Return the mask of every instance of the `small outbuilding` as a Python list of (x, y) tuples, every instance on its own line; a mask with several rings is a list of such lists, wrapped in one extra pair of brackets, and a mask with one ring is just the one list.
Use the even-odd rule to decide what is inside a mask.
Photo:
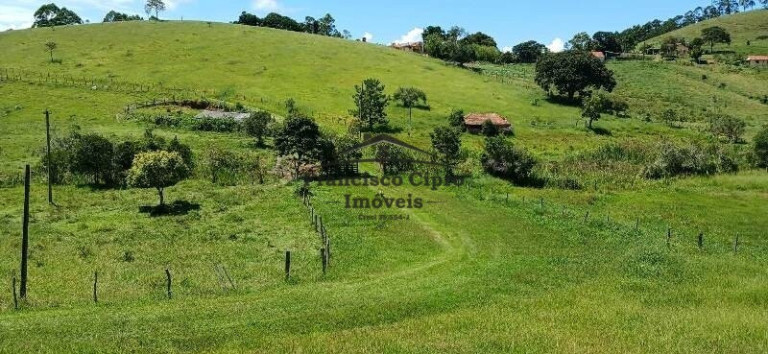
[(768, 67), (768, 55), (752, 55), (754, 56), (750, 56), (747, 58), (747, 62), (750, 66), (757, 67)]
[(464, 125), (467, 131), (474, 134), (481, 133), (483, 124), (488, 120), (502, 132), (509, 132), (512, 127), (511, 123), (504, 117), (496, 113), (469, 113), (464, 118)]

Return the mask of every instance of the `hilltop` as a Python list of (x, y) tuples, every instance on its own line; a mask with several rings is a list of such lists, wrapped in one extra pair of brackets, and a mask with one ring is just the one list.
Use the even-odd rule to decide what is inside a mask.
[[(768, 10), (757, 10), (724, 16), (700, 22), (649, 40), (647, 44), (659, 44), (666, 38), (674, 36), (684, 38), (688, 41), (701, 36), (701, 31), (706, 28), (716, 26), (724, 27), (731, 35), (733, 43), (729, 46), (720, 43), (714, 47), (716, 51), (734, 51), (742, 55), (757, 54), (768, 55)], [(751, 45), (746, 45), (748, 40)]]

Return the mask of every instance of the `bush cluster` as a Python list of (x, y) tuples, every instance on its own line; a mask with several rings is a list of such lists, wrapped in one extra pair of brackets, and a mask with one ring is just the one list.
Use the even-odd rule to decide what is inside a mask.
[(486, 138), (484, 151), (481, 157), (481, 162), (485, 171), (492, 175), (509, 180), (517, 184), (528, 184), (535, 178), (533, 170), (537, 163), (536, 159), (528, 152), (521, 148), (516, 147), (509, 141), (501, 136)]
[(51, 164), (51, 175), (54, 183), (60, 184), (73, 179), (96, 185), (109, 186), (116, 186), (125, 185), (128, 171), (132, 166), (135, 156), (144, 152), (150, 152), (162, 150), (179, 154), (190, 171), (194, 168), (193, 156), (190, 148), (175, 138), (168, 143), (164, 138), (154, 135), (149, 129), (141, 140), (129, 140), (114, 142), (108, 138), (95, 133), (82, 134), (77, 127), (69, 136), (52, 141), (52, 147), (49, 161), (46, 155), (42, 156), (41, 164), (44, 169)]
[(738, 171), (741, 159), (733, 152), (724, 150), (721, 146), (715, 145), (708, 145), (706, 146), (696, 143), (681, 147), (668, 143), (662, 143), (658, 148), (659, 151), (658, 156), (653, 162), (645, 166), (641, 173), (645, 178), (654, 179), (668, 178), (683, 175), (712, 175), (718, 173), (730, 173)]

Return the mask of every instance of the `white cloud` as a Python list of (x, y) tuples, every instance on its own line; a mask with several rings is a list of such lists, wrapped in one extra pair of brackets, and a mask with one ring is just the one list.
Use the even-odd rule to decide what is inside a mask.
[(513, 48), (509, 46), (504, 46), (506, 47), (503, 47), (501, 51), (504, 53), (507, 53), (512, 52)]
[(398, 40), (393, 41), (393, 43), (400, 44), (419, 42), (422, 40), (422, 35), (424, 31), (422, 28), (416, 27), (403, 36)]
[(365, 32), (363, 36), (363, 38), (365, 38), (367, 42), (372, 42), (372, 41), (374, 37), (371, 33), (367, 32)]
[(561, 52), (565, 50), (565, 42), (560, 38), (555, 38), (547, 47), (550, 51), (556, 53)]
[(274, 12), (278, 11), (281, 7), (277, 0), (253, 0), (253, 8), (258, 11), (263, 12)]
[(0, 32), (9, 29), (22, 29), (31, 27), (33, 20), (33, 14), (34, 10), (30, 11), (28, 8), (10, 5), (4, 5), (0, 4)]

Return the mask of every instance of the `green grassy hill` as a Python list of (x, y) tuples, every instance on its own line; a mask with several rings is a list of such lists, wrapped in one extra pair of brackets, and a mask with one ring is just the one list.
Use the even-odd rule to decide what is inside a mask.
[[(189, 22), (143, 22), (26, 30), (0, 34), (0, 68), (23, 69), (23, 80), (0, 80), (0, 285), (0, 352), (417, 352), (633, 353), (768, 352), (768, 240), (768, 173), (747, 168), (737, 173), (651, 181), (638, 177), (641, 166), (595, 152), (636, 145), (652, 150), (659, 141), (707, 140), (700, 119), (673, 128), (658, 122), (658, 114), (668, 107), (694, 117), (725, 107), (748, 121), (747, 137), (768, 120), (765, 106), (757, 98), (766, 93), (765, 71), (646, 62), (610, 62), (618, 82), (616, 94), (630, 101), (632, 118), (602, 117), (603, 135), (584, 130), (578, 108), (552, 104), (533, 82), (531, 65), (497, 68), (505, 80), (446, 65), (439, 61), (370, 44), (250, 27)], [(190, 144), (198, 160), (198, 175), (166, 190), (167, 199), (186, 201), (196, 207), (180, 215), (153, 217), (140, 211), (141, 206), (157, 202), (155, 190), (97, 188), (86, 185), (55, 186), (56, 207), (46, 205), (45, 173), (38, 166), (45, 140), (43, 110), (52, 109), (54, 136), (62, 137), (75, 126), (116, 139), (139, 138), (150, 125), (121, 119), (124, 107), (132, 102), (167, 98), (169, 85), (284, 115), (283, 101), (291, 96), (329, 132), (346, 130), (354, 85), (369, 76), (381, 79), (391, 94), (398, 86), (417, 86), (428, 93), (431, 110), (415, 110), (414, 135), (396, 134), (418, 146), (429, 146), (429, 133), (453, 108), (503, 113), (515, 124), (514, 142), (541, 158), (543, 172), (562, 177), (574, 169), (581, 189), (519, 187), (477, 171), (482, 138), (462, 136), (473, 174), (465, 186), (434, 189), (423, 187), (336, 187), (312, 185), (314, 208), (322, 217), (333, 244), (330, 272), (321, 274), (320, 241), (293, 183), (271, 176), (266, 183), (213, 184), (204, 174), (206, 151), (212, 146), (273, 156), (272, 150), (253, 148), (253, 140), (241, 134), (197, 132), (178, 128), (157, 128), (155, 134)], [(14, 310), (10, 281), (18, 273), (23, 189), (17, 177), (25, 163), (35, 166), (31, 200), (30, 298), (21, 310)], [(416, 196), (428, 201), (424, 209), (364, 211), (343, 208), (346, 194), (371, 197), (382, 193), (388, 197)], [(389, 110), (393, 127), (406, 129), (406, 109), (392, 105)], [(286, 250), (292, 250), (292, 278), (285, 282), (282, 261)], [(60, 45), (54, 55), (62, 64), (51, 64), (43, 44), (51, 39)], [(165, 268), (172, 270), (174, 299), (166, 299)], [(360, 215), (396, 214), (408, 220), (365, 220)], [(93, 272), (99, 272), (99, 303), (92, 301)], [(125, 83), (154, 84), (148, 92), (125, 89)], [(67, 78), (90, 82), (72, 87), (63, 83)], [(702, 249), (696, 244), (699, 233), (704, 234)], [(45, 80), (49, 71), (61, 81)], [(732, 146), (744, 153), (750, 145)], [(92, 88), (89, 78), (102, 78)]]
[[(726, 16), (701, 22), (672, 32), (648, 41), (649, 44), (659, 44), (665, 38), (672, 36), (685, 38), (689, 41), (700, 36), (702, 30), (709, 27), (718, 26), (725, 28), (731, 35), (733, 43), (729, 46), (721, 44), (715, 46), (715, 51), (734, 51), (743, 55), (768, 55), (768, 10), (755, 10)], [(749, 40), (750, 45), (746, 45)]]

